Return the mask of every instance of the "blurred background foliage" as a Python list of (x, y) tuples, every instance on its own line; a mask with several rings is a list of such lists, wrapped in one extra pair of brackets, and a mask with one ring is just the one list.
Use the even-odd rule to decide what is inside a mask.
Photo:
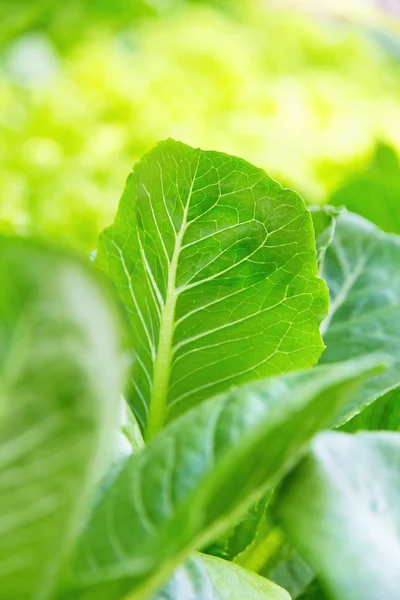
[(398, 0), (130, 0), (0, 0), (0, 226), (2, 230), (43, 234), (72, 244), (86, 252), (94, 248), (99, 231), (111, 221), (127, 175), (133, 164), (160, 139), (172, 137), (193, 145), (234, 153), (266, 169), (273, 177), (301, 192), (308, 202), (343, 204), (375, 220), (387, 230), (400, 232), (400, 168), (397, 154), (400, 150), (400, 45)]

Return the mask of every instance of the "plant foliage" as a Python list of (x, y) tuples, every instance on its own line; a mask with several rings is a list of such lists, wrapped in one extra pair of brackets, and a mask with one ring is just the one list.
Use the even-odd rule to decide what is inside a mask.
[[(397, 600), (400, 559), (398, 466), (400, 449), (398, 396), (400, 352), (399, 337), (400, 319), (399, 240), (358, 216), (329, 207), (308, 209), (299, 194), (283, 188), (260, 169), (234, 156), (197, 149), (170, 140), (160, 143), (136, 165), (128, 179), (114, 223), (101, 236), (95, 265), (48, 244), (15, 237), (0, 237), (0, 363), (0, 589), (3, 600), (284, 600), (294, 599)], [(378, 427), (392, 432), (352, 433)], [(121, 394), (128, 417), (121, 419)], [(119, 441), (122, 431), (126, 444), (122, 453)]]

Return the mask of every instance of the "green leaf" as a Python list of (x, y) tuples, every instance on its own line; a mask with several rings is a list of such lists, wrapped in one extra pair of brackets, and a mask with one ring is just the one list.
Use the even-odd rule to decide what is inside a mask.
[(143, 450), (128, 459), (98, 502), (77, 548), (69, 581), (72, 597), (79, 598), (78, 589), (98, 585), (99, 590), (108, 586), (107, 600), (112, 600), (130, 592), (130, 600), (144, 599), (162, 584), (189, 553), (210, 543), (237, 521), (249, 506), (276, 484), (282, 476), (304, 451), (309, 440), (315, 432), (330, 423), (340, 404), (348, 401), (360, 379), (378, 364), (374, 358), (330, 367), (322, 367), (278, 377), (236, 388), (193, 409), (168, 426)]
[(349, 434), (329, 432), (318, 436), (312, 444), (312, 452), (295, 470), (283, 486), (279, 506), (279, 515), (289, 537), (318, 573), (331, 597), (336, 600), (375, 600), (379, 599), (396, 600), (399, 591), (400, 545), (400, 434), (391, 432)]
[(355, 397), (352, 409), (346, 418), (359, 412), (363, 407), (400, 384), (400, 237), (384, 233), (363, 218), (350, 213), (344, 213), (338, 218), (334, 240), (327, 250), (324, 263), (323, 276), (327, 283), (331, 299), (329, 314), (322, 326), (323, 337), (327, 347), (320, 360), (320, 364), (330, 364), (355, 358), (377, 352), (390, 356), (393, 362), (391, 367), (380, 374), (367, 379)]
[(60, 569), (74, 541), (83, 512), (87, 510), (92, 487), (109, 464), (108, 455), (112, 448), (116, 411), (119, 401), (122, 374), (120, 357), (119, 322), (105, 291), (88, 266), (62, 252), (28, 240), (0, 237), (0, 421), (0, 592), (2, 600), (45, 600), (52, 597)]
[(159, 144), (136, 165), (128, 180), (114, 224), (101, 235), (98, 261), (116, 285), (130, 318), (132, 347), (132, 366), (128, 394), (128, 400), (147, 439), (153, 437), (168, 421), (202, 401), (235, 385), (315, 364), (323, 348), (318, 326), (327, 312), (327, 295), (324, 283), (317, 278), (314, 236), (310, 214), (300, 196), (276, 183), (263, 171), (238, 158), (217, 152), (202, 151), (171, 140)]
[(205, 549), (206, 553), (233, 561), (239, 555), (245, 551), (253, 542), (259, 531), (263, 525), (266, 510), (266, 506), (271, 495), (269, 492), (267, 495), (262, 497), (247, 510), (238, 523), (237, 523), (219, 539), (215, 540), (213, 544)]
[(400, 167), (398, 155), (394, 149), (380, 142), (376, 147), (375, 152), (369, 164), (361, 171), (354, 173), (347, 177), (343, 183), (330, 199), (329, 203), (339, 206), (346, 206), (349, 210), (366, 218), (377, 225), (385, 231), (400, 234)]
[(289, 594), (283, 589), (263, 577), (235, 565), (225, 560), (218, 558), (196, 553), (186, 561), (184, 565), (177, 568), (169, 582), (158, 592), (150, 600), (290, 600)]
[(400, 431), (400, 390), (396, 389), (389, 392), (369, 406), (365, 408), (362, 412), (356, 415), (342, 426), (340, 430), (351, 433), (361, 430), (387, 430)]
[(336, 225), (336, 221), (342, 210), (341, 208), (332, 207), (328, 205), (322, 206), (310, 206), (309, 208), (312, 218), (315, 236), (317, 256), (317, 262), (320, 267), (323, 263), (326, 251), (333, 240)]

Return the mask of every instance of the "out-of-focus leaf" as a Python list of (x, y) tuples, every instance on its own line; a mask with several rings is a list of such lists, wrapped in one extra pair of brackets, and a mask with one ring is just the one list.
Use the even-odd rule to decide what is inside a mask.
[(371, 162), (365, 170), (350, 175), (339, 189), (334, 193), (329, 202), (337, 206), (346, 206), (348, 210), (361, 215), (375, 224), (385, 231), (400, 234), (400, 166), (398, 156), (392, 148), (380, 142), (377, 146)]
[(326, 348), (320, 360), (320, 364), (330, 364), (378, 352), (390, 356), (393, 362), (391, 367), (384, 372), (365, 381), (354, 399), (353, 414), (358, 413), (366, 405), (400, 384), (400, 237), (384, 233), (363, 218), (350, 213), (344, 213), (339, 216), (333, 241), (327, 250), (323, 268), (323, 276), (327, 283), (331, 300), (329, 315), (322, 325), (322, 330)]
[[(150, 596), (146, 596), (146, 600), (290, 600), (290, 595), (281, 587), (265, 578), (240, 567), (230, 562), (216, 557), (198, 553), (193, 553), (183, 564), (177, 567), (170, 578), (160, 589)], [(108, 584), (94, 589), (89, 588), (77, 597), (81, 600), (110, 600), (110, 594)], [(119, 598), (123, 597), (127, 600), (137, 596), (126, 595), (121, 591), (120, 595), (114, 596)]]
[(136, 600), (150, 594), (164, 582), (187, 554), (210, 543), (231, 526), (257, 498), (266, 493), (301, 455), (313, 434), (331, 421), (339, 406), (348, 400), (358, 383), (377, 364), (374, 358), (307, 370), (236, 388), (193, 409), (171, 424), (144, 449), (127, 460), (96, 506), (78, 546), (72, 565), (65, 598), (85, 598), (85, 589), (90, 588), (91, 593), (107, 593), (107, 600), (111, 600), (129, 592), (130, 600)]
[(317, 361), (323, 348), (319, 330), (320, 323), (327, 311), (327, 295), (325, 285), (317, 276), (314, 235), (310, 214), (300, 196), (291, 190), (284, 189), (260, 169), (239, 158), (216, 152), (196, 149), (171, 140), (159, 144), (137, 164), (128, 180), (114, 224), (101, 235), (98, 261), (115, 283), (129, 314), (131, 329), (133, 365), (127, 397), (148, 440), (163, 427), (164, 423), (209, 397), (238, 384), (295, 369), (310, 367)]
[(145, 0), (136, 0), (128, 6), (124, 0), (114, 0), (110, 2), (103, 0), (98, 0), (89, 5), (83, 0), (77, 0), (72, 3), (61, 3), (56, 0), (41, 0), (33, 3), (28, 0), (19, 0), (11, 10), (7, 10), (7, 3), (0, 2), (0, 15), (2, 26), (0, 32), (0, 47), (9, 42), (13, 39), (33, 31), (45, 31), (61, 48), (80, 41), (94, 24), (112, 29), (116, 29), (127, 22), (127, 15), (132, 20), (157, 14), (156, 3), (150, 3)]
[(391, 432), (349, 434), (329, 432), (318, 436), (313, 443), (310, 455), (296, 468), (282, 488), (278, 510), (281, 521), (289, 537), (316, 570), (324, 584), (330, 597), (336, 600), (397, 600), (399, 591), (400, 548), (400, 434)]
[(292, 551), (289, 557), (281, 562), (271, 571), (270, 576), (271, 580), (286, 589), (290, 594), (292, 600), (302, 597), (302, 595), (313, 581), (315, 577), (315, 572), (302, 558), (296, 551)]
[(329, 600), (321, 586), (321, 584), (315, 579), (310, 585), (305, 592), (298, 597), (298, 600)]
[(0, 577), (0, 595), (3, 600), (45, 600), (52, 598), (61, 567), (70, 551), (93, 487), (108, 464), (108, 454), (112, 445), (121, 385), (121, 365), (118, 320), (103, 288), (87, 266), (56, 249), (26, 240), (0, 237)]
[[(172, 0), (105, 1), (1, 0), (0, 27), (12, 39), (12, 20), (19, 20), (22, 12), (37, 12), (51, 3), (53, 14), (34, 21), (33, 29), (25, 28), (27, 34), (13, 39), (2, 56), (0, 183), (0, 228), (10, 231), (31, 232), (75, 244), (84, 252), (92, 250), (100, 232), (113, 218), (121, 184), (130, 167), (161, 138), (173, 134), (201, 147), (225, 149), (267, 169), (275, 179), (302, 191), (309, 200), (322, 202), (341, 178), (343, 170), (350, 171), (368, 149), (376, 131), (377, 120), (382, 136), (398, 148), (400, 137), (392, 123), (400, 122), (400, 79), (396, 63), (357, 28), (344, 28), (292, 11), (276, 10), (260, 10), (259, 0), (237, 0), (241, 15), (237, 20), (221, 9), (221, 0), (207, 8)], [(146, 18), (138, 27), (126, 17), (138, 12), (142, 6), (147, 13), (160, 11), (160, 19)], [(55, 61), (56, 68), (48, 70), (35, 41), (48, 45), (50, 64)], [(79, 39), (79, 45), (71, 48), (67, 38)]]

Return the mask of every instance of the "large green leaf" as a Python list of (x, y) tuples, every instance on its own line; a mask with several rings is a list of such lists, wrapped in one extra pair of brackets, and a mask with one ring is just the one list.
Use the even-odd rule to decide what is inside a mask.
[(282, 588), (262, 577), (222, 559), (197, 553), (187, 560), (185, 564), (177, 568), (170, 580), (159, 592), (152, 596), (151, 600), (290, 600), (289, 594)]
[(145, 449), (129, 458), (99, 500), (80, 542), (73, 562), (69, 585), (72, 599), (79, 598), (79, 588), (98, 586), (99, 592), (107, 589), (107, 600), (112, 600), (130, 591), (130, 600), (143, 599), (163, 583), (189, 552), (203, 547), (214, 540), (245, 512), (246, 508), (276, 483), (287, 469), (297, 460), (316, 431), (330, 423), (340, 404), (344, 403), (353, 392), (359, 378), (369, 374), (376, 360), (370, 359), (329, 367), (320, 367), (235, 388), (194, 408), (164, 429)]
[(363, 218), (349, 213), (344, 213), (338, 218), (334, 240), (327, 250), (324, 263), (323, 276), (327, 283), (331, 299), (329, 314), (322, 327), (326, 349), (321, 358), (320, 363), (327, 364), (343, 361), (375, 352), (386, 354), (393, 360), (392, 367), (384, 372), (367, 380), (354, 399), (353, 412), (358, 413), (362, 407), (400, 384), (400, 237), (384, 233)]
[(3, 600), (45, 600), (52, 597), (58, 574), (77, 532), (82, 514), (86, 510), (92, 487), (108, 464), (107, 456), (113, 441), (112, 437), (121, 384), (121, 367), (118, 322), (103, 288), (87, 266), (53, 248), (48, 249), (40, 244), (25, 240), (0, 237), (0, 448), (0, 595)]
[(282, 489), (279, 506), (279, 514), (287, 533), (292, 541), (315, 568), (332, 598), (336, 600), (397, 600), (399, 595), (400, 550), (400, 434), (391, 432), (349, 434), (329, 432), (318, 436), (312, 444), (312, 452), (295, 470)]
[(318, 327), (327, 310), (327, 295), (324, 283), (318, 279), (312, 221), (303, 201), (297, 194), (280, 186), (263, 171), (238, 158), (215, 152), (203, 151), (170, 140), (159, 144), (136, 165), (127, 182), (115, 222), (101, 237), (98, 260), (116, 285), (130, 317), (133, 361), (128, 396), (132, 408), (148, 439), (160, 430), (164, 423), (201, 401), (234, 385), (299, 368), (310, 367), (317, 361), (323, 348)]

